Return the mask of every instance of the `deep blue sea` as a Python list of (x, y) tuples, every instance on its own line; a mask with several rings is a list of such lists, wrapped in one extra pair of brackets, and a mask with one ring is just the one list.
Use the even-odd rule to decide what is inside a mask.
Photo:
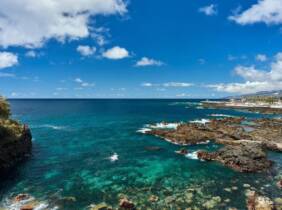
[[(213, 201), (218, 200), (213, 209), (227, 209), (234, 206), (238, 209), (245, 209), (245, 192), (247, 184), (258, 191), (274, 199), (281, 194), (275, 184), (275, 176), (281, 172), (282, 164), (281, 154), (269, 152), (268, 156), (276, 162), (272, 173), (252, 174), (239, 173), (214, 162), (204, 162), (196, 159), (179, 155), (174, 152), (182, 147), (175, 145), (158, 138), (137, 132), (147, 124), (152, 124), (164, 121), (173, 122), (196, 120), (212, 118), (209, 114), (220, 114), (253, 118), (266, 116), (258, 114), (231, 110), (202, 109), (199, 105), (198, 100), (108, 100), (10, 100), (13, 114), (13, 118), (29, 125), (33, 136), (33, 153), (32, 158), (22, 165), (6, 180), (1, 180), (0, 186), (1, 206), (7, 206), (11, 209), (17, 209), (10, 198), (20, 193), (29, 193), (38, 203), (38, 209), (60, 209), (75, 210), (86, 209), (90, 206), (104, 202), (114, 207), (118, 205), (119, 198), (125, 195), (136, 204), (139, 209), (184, 209), (189, 207), (201, 209), (205, 209)], [(221, 146), (211, 143), (186, 147), (191, 153), (200, 149), (215, 150)], [(156, 203), (148, 200), (153, 194), (158, 197)], [(115, 154), (119, 157), (117, 161), (111, 161), (110, 157)], [(152, 151), (146, 147), (160, 147), (160, 150)]]

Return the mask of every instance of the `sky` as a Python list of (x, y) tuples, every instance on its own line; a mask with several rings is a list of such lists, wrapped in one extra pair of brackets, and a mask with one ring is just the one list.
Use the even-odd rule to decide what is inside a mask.
[(0, 13), (0, 94), (10, 98), (221, 98), (221, 97), (282, 89), (282, 0), (173, 0), (69, 0), (1, 0)]

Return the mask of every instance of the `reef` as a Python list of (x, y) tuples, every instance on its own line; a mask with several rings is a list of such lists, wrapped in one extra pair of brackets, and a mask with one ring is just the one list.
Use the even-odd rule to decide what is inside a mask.
[(217, 119), (214, 119), (205, 123), (183, 123), (175, 129), (153, 129), (145, 132), (145, 134), (155, 135), (175, 144), (184, 145), (188, 145), (199, 144), (211, 140), (216, 143), (223, 144), (224, 147), (215, 152), (211, 152), (201, 151), (197, 154), (200, 159), (212, 161), (217, 161), (235, 170), (243, 172), (258, 172), (267, 170), (272, 166), (272, 162), (267, 159), (266, 150), (282, 152), (282, 119), (258, 119), (248, 120), (244, 118), (230, 118)]
[(0, 168), (1, 174), (0, 176), (4, 177), (21, 162), (30, 157), (32, 148), (32, 143), (31, 141), (32, 137), (31, 132), (27, 125), (22, 124), (17, 121), (10, 119), (10, 108), (8, 102), (4, 99), (0, 97)]

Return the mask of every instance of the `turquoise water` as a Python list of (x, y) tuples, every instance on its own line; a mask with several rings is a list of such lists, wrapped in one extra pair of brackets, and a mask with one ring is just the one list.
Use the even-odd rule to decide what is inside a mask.
[[(174, 145), (155, 137), (136, 132), (147, 124), (157, 123), (162, 121), (173, 122), (210, 118), (210, 114), (222, 114), (236, 116), (245, 116), (250, 118), (263, 117), (263, 115), (227, 110), (197, 109), (199, 100), (80, 100), (12, 100), (11, 102), (14, 118), (29, 125), (33, 135), (33, 157), (23, 165), (7, 180), (1, 181), (0, 190), (2, 205), (9, 205), (9, 199), (19, 193), (27, 193), (33, 196), (36, 200), (52, 207), (71, 210), (86, 209), (89, 205), (104, 202), (115, 207), (122, 194), (126, 196), (142, 209), (150, 208), (155, 209), (172, 209), (190, 207), (197, 207), (204, 210), (204, 203), (219, 195), (222, 199), (214, 209), (226, 209), (230, 207), (245, 209), (245, 192), (244, 184), (249, 184), (258, 191), (274, 198), (281, 194), (275, 186), (275, 176), (281, 171), (282, 163), (281, 155), (277, 153), (269, 153), (270, 158), (276, 161), (273, 172), (266, 174), (244, 174), (235, 172), (216, 163), (204, 162), (178, 155), (174, 152), (182, 147)], [(190, 153), (200, 149), (215, 150), (220, 146), (210, 143), (205, 145), (186, 146)], [(157, 202), (147, 201), (151, 195), (155, 195), (159, 198)], [(149, 151), (145, 149), (150, 146), (161, 147), (156, 151)], [(118, 160), (113, 162), (109, 159), (115, 152), (118, 156)], [(64, 199), (70, 197), (76, 199)]]

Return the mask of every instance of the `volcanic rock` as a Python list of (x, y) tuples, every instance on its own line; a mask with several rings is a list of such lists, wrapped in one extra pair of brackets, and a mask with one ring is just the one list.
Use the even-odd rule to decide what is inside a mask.
[(243, 172), (255, 172), (264, 171), (271, 167), (272, 163), (271, 161), (267, 159), (266, 154), (261, 145), (257, 144), (243, 144), (239, 145), (228, 145), (222, 148), (215, 152), (210, 152), (212, 153), (202, 151), (198, 153), (198, 158), (209, 161), (214, 160), (219, 162), (226, 166), (238, 171)]

